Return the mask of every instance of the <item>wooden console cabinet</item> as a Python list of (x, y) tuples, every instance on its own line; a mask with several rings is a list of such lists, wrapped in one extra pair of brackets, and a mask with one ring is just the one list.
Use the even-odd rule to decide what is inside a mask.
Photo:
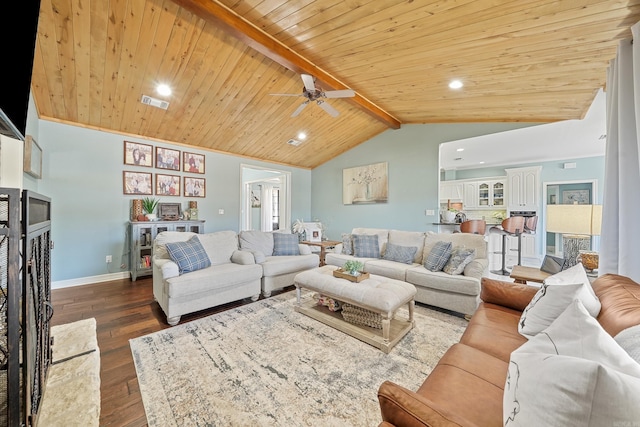
[(180, 221), (130, 221), (128, 227), (129, 249), (130, 255), (129, 259), (131, 281), (135, 281), (140, 276), (147, 276), (152, 274), (152, 268), (151, 264), (153, 241), (160, 232), (167, 231), (176, 231), (183, 232), (188, 231), (200, 234), (204, 233), (204, 220), (198, 220)]

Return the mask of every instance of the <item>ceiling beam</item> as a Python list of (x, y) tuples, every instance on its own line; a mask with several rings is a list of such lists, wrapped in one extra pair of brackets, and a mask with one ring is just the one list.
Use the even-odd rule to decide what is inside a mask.
[[(312, 75), (335, 90), (350, 89), (346, 85), (273, 37), (246, 20), (224, 5), (220, 4), (217, 0), (171, 0), (176, 4), (190, 11), (206, 21), (210, 22), (262, 54), (288, 69), (299, 74), (305, 73)], [(373, 117), (393, 129), (399, 129), (401, 124), (399, 120), (357, 92), (354, 97), (344, 99), (353, 103)]]

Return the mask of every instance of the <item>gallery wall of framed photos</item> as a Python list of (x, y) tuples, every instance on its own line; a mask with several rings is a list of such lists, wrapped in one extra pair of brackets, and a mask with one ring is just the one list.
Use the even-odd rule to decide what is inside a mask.
[(123, 170), (123, 193), (127, 195), (148, 195), (198, 197), (204, 198), (206, 194), (206, 178), (188, 175), (178, 175), (174, 172), (182, 172), (186, 174), (205, 175), (205, 155), (178, 150), (125, 140), (123, 149), (124, 159), (124, 165), (145, 168), (154, 168), (159, 170), (155, 175), (147, 170)]

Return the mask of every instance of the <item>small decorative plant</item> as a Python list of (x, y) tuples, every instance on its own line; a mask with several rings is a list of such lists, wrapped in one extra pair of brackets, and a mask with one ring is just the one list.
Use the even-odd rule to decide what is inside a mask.
[(159, 199), (157, 199), (148, 197), (143, 199), (142, 200), (142, 206), (145, 213), (149, 214), (153, 214), (153, 213), (156, 208), (159, 201)]
[(353, 276), (358, 276), (362, 270), (364, 266), (365, 265), (361, 262), (356, 260), (348, 260), (343, 266), (343, 270)]

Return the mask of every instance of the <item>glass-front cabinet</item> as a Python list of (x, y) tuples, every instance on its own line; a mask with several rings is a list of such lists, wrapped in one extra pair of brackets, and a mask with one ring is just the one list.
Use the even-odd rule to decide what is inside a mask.
[(477, 206), (481, 208), (484, 207), (505, 207), (505, 180), (494, 180), (492, 181), (480, 181), (477, 186), (478, 202)]

